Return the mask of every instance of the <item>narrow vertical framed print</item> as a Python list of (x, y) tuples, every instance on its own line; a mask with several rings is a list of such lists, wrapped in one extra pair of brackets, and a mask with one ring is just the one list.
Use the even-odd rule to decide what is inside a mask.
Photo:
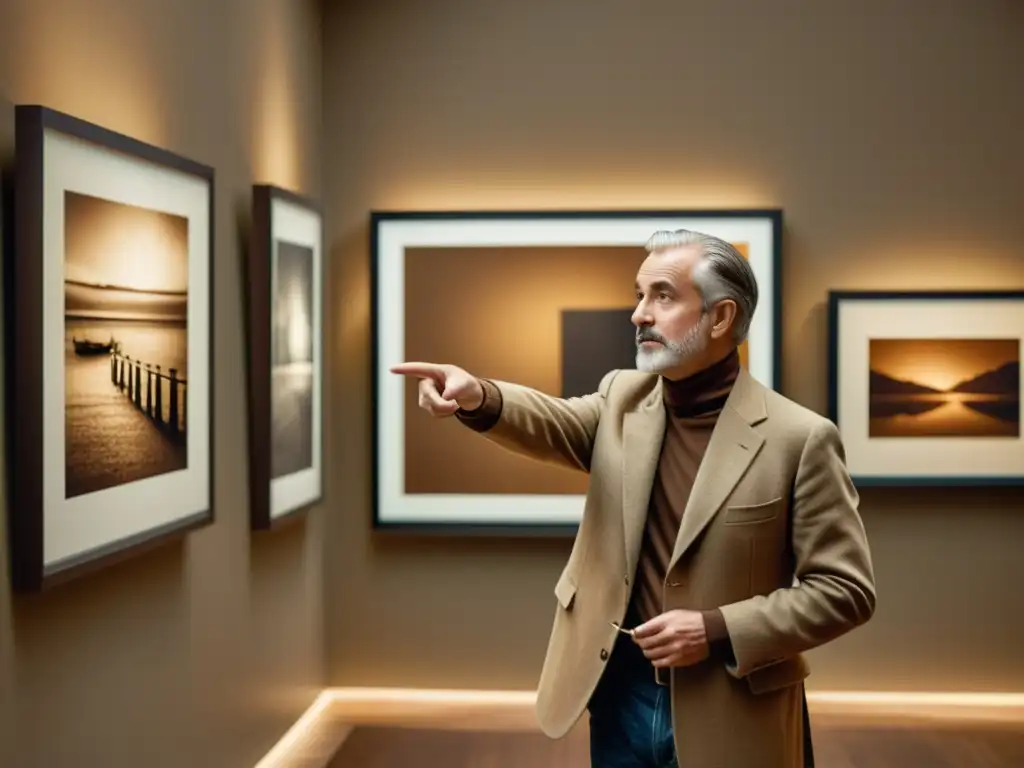
[(253, 232), (249, 252), (250, 428), (251, 525), (255, 529), (266, 529), (303, 511), (322, 498), (322, 220), (318, 208), (311, 201), (291, 191), (267, 184), (253, 187)]
[(373, 526), (420, 533), (561, 536), (576, 531), (582, 514), (588, 475), (522, 458), (486, 440), (453, 419), (434, 419), (417, 407), (417, 381), (390, 373), (392, 367), (406, 360), (451, 363), (482, 377), (516, 382), (552, 396), (570, 398), (594, 392), (605, 372), (636, 367), (635, 329), (630, 319), (636, 302), (635, 279), (649, 239), (656, 231), (686, 229), (717, 236), (735, 246), (751, 265), (759, 286), (759, 301), (747, 341), (740, 347), (742, 365), (764, 385), (777, 389), (781, 380), (780, 267), (783, 213), (776, 210), (706, 211), (618, 211), (378, 212), (371, 214), (371, 325), (373, 337), (374, 479)]
[(11, 553), (13, 584), (17, 590), (35, 590), (126, 556), (211, 521), (213, 241), (214, 169), (72, 116), (39, 106), (16, 106), (16, 222), (8, 364), (10, 393)]
[(829, 415), (842, 433), (850, 473), (858, 486), (889, 486), (1024, 485), (1024, 433), (1021, 426), (1021, 358), (1024, 335), (1024, 290), (1020, 291), (836, 291), (829, 295)]

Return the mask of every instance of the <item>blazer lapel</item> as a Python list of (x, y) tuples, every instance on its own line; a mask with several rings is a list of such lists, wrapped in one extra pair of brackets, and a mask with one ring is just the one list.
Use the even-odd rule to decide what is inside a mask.
[(669, 571), (709, 523), (743, 476), (763, 445), (764, 439), (752, 426), (767, 418), (763, 388), (742, 368), (715, 427), (695, 479), (669, 564)]
[(622, 501), (625, 550), (627, 573), (632, 574), (636, 568), (655, 475), (658, 464), (666, 425), (664, 408), (662, 400), (662, 385), (661, 379), (636, 410), (627, 412), (624, 416), (623, 430), (622, 471), (623, 478)]

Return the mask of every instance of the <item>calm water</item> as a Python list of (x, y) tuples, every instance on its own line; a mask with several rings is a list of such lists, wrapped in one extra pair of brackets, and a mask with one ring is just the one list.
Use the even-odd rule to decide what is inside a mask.
[(271, 476), (275, 478), (291, 474), (312, 467), (313, 405), (312, 401), (313, 365), (308, 363), (297, 363), (289, 365), (274, 366), (272, 374), (271, 409), (272, 413), (272, 463)]
[[(184, 435), (187, 413), (185, 406), (187, 387), (178, 386), (180, 432), (176, 433), (165, 426), (170, 414), (170, 386), (166, 380), (161, 381), (161, 419), (155, 420), (144, 412), (147, 406), (147, 376), (143, 369), (140, 384), (142, 411), (111, 379), (110, 355), (80, 356), (75, 354), (72, 339), (106, 343), (112, 338), (121, 344), (123, 353), (142, 362), (161, 366), (163, 372), (176, 367), (180, 379), (187, 378), (187, 332), (184, 324), (68, 319), (65, 326), (65, 394), (66, 494), (68, 498), (185, 468), (187, 464)], [(156, 403), (156, 393), (154, 388), (151, 402)]]
[(875, 437), (1020, 437), (1020, 398), (970, 394), (907, 395), (871, 396), (869, 435)]

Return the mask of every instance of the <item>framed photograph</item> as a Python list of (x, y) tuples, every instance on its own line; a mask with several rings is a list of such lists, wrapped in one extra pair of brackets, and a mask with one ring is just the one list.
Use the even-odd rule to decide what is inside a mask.
[(8, 368), (10, 401), (10, 543), (14, 587), (31, 591), (93, 568), (211, 521), (213, 223), (214, 169), (71, 116), (40, 106), (20, 106), (16, 108), (15, 243), (13, 278), (7, 299), (10, 313)]
[(780, 287), (781, 211), (377, 212), (371, 216), (374, 443), (374, 527), (444, 533), (559, 535), (574, 533), (581, 517), (589, 477), (513, 455), (451, 419), (434, 419), (417, 407), (417, 381), (389, 373), (391, 367), (406, 360), (455, 363), (478, 376), (516, 382), (560, 398), (595, 392), (602, 376), (613, 368), (635, 369), (634, 327), (629, 319), (635, 306), (635, 280), (649, 237), (658, 230), (692, 229), (721, 237), (736, 246), (748, 259), (759, 281), (760, 297), (748, 340), (741, 350), (743, 364), (762, 383), (778, 389), (780, 378)]
[(322, 494), (322, 226), (319, 208), (293, 192), (269, 185), (256, 185), (253, 189), (253, 232), (249, 252), (249, 341), (251, 523), (254, 529), (266, 529), (320, 501)]
[(839, 426), (845, 445), (849, 469), (856, 483), (863, 486), (928, 485), (1024, 485), (1024, 441), (1021, 428), (1021, 356), (1024, 333), (1024, 290), (977, 292), (832, 292), (829, 297), (830, 347), (829, 382), (829, 416)]

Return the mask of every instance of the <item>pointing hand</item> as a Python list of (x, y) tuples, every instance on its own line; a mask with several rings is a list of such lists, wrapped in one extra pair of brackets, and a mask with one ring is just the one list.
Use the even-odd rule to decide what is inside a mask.
[(452, 416), (459, 409), (474, 410), (482, 404), (484, 395), (482, 386), (477, 379), (466, 371), (453, 365), (418, 362), (407, 362), (395, 366), (390, 369), (392, 373), (419, 378), (418, 397), (418, 406), (436, 417)]

